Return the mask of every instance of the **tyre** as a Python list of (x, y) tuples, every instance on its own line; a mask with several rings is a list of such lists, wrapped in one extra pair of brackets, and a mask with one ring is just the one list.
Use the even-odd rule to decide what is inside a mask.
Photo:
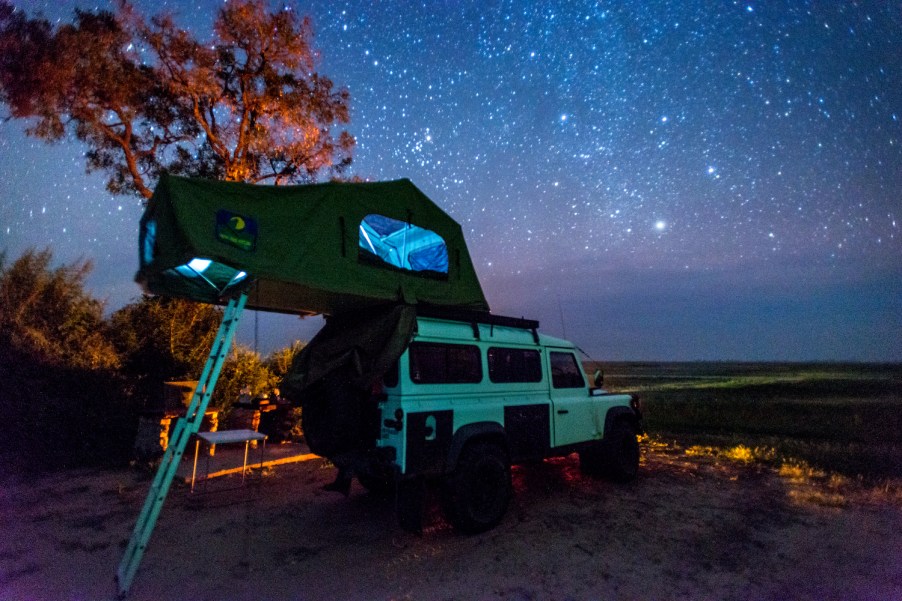
[(616, 422), (611, 430), (602, 442), (603, 454), (602, 476), (617, 482), (628, 482), (634, 480), (638, 475), (640, 456), (640, 450), (636, 431), (633, 426), (626, 421), (622, 420)]
[(467, 445), (461, 454), (454, 472), (445, 479), (443, 494), (443, 506), (446, 517), (457, 530), (464, 533), (473, 534), (484, 532), (493, 528), (502, 520), (508, 506), (512, 493), (510, 460), (506, 451), (499, 444), (483, 441), (475, 441)]

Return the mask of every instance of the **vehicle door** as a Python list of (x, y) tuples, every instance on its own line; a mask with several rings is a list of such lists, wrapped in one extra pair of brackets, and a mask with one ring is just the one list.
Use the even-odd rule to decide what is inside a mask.
[(592, 402), (582, 369), (574, 353), (568, 349), (555, 349), (549, 348), (547, 352), (548, 367), (550, 375), (550, 395), (552, 403), (554, 447), (600, 438), (603, 431), (603, 423), (598, 423), (599, 418)]

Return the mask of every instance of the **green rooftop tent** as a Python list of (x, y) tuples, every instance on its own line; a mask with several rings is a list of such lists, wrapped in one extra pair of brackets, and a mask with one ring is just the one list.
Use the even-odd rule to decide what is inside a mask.
[(298, 314), (334, 314), (395, 303), (453, 307), (489, 311), (459, 225), (408, 180), (367, 183), (330, 183), (296, 186), (269, 186), (162, 176), (140, 222), (140, 267), (136, 279), (148, 293), (216, 303), (244, 288), (248, 291), (247, 308)]

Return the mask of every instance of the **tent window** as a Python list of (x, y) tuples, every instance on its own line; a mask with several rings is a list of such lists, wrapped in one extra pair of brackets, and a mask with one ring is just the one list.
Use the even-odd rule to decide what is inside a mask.
[(447, 275), (448, 271), (448, 253), (445, 241), (436, 233), (418, 226), (380, 215), (369, 214), (361, 222), (359, 228), (359, 247), (363, 258), (374, 257), (384, 264), (407, 271), (420, 272), (430, 272)]
[(149, 220), (144, 224), (142, 247), (141, 245), (142, 255), (142, 264), (146, 265), (152, 263), (154, 256), (154, 248), (156, 236), (156, 222), (153, 220)]

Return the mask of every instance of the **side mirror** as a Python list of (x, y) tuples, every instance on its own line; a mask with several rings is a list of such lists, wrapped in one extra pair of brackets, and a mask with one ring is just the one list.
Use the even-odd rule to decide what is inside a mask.
[(593, 380), (595, 388), (601, 388), (604, 382), (603, 373), (600, 369), (596, 369), (593, 376)]

